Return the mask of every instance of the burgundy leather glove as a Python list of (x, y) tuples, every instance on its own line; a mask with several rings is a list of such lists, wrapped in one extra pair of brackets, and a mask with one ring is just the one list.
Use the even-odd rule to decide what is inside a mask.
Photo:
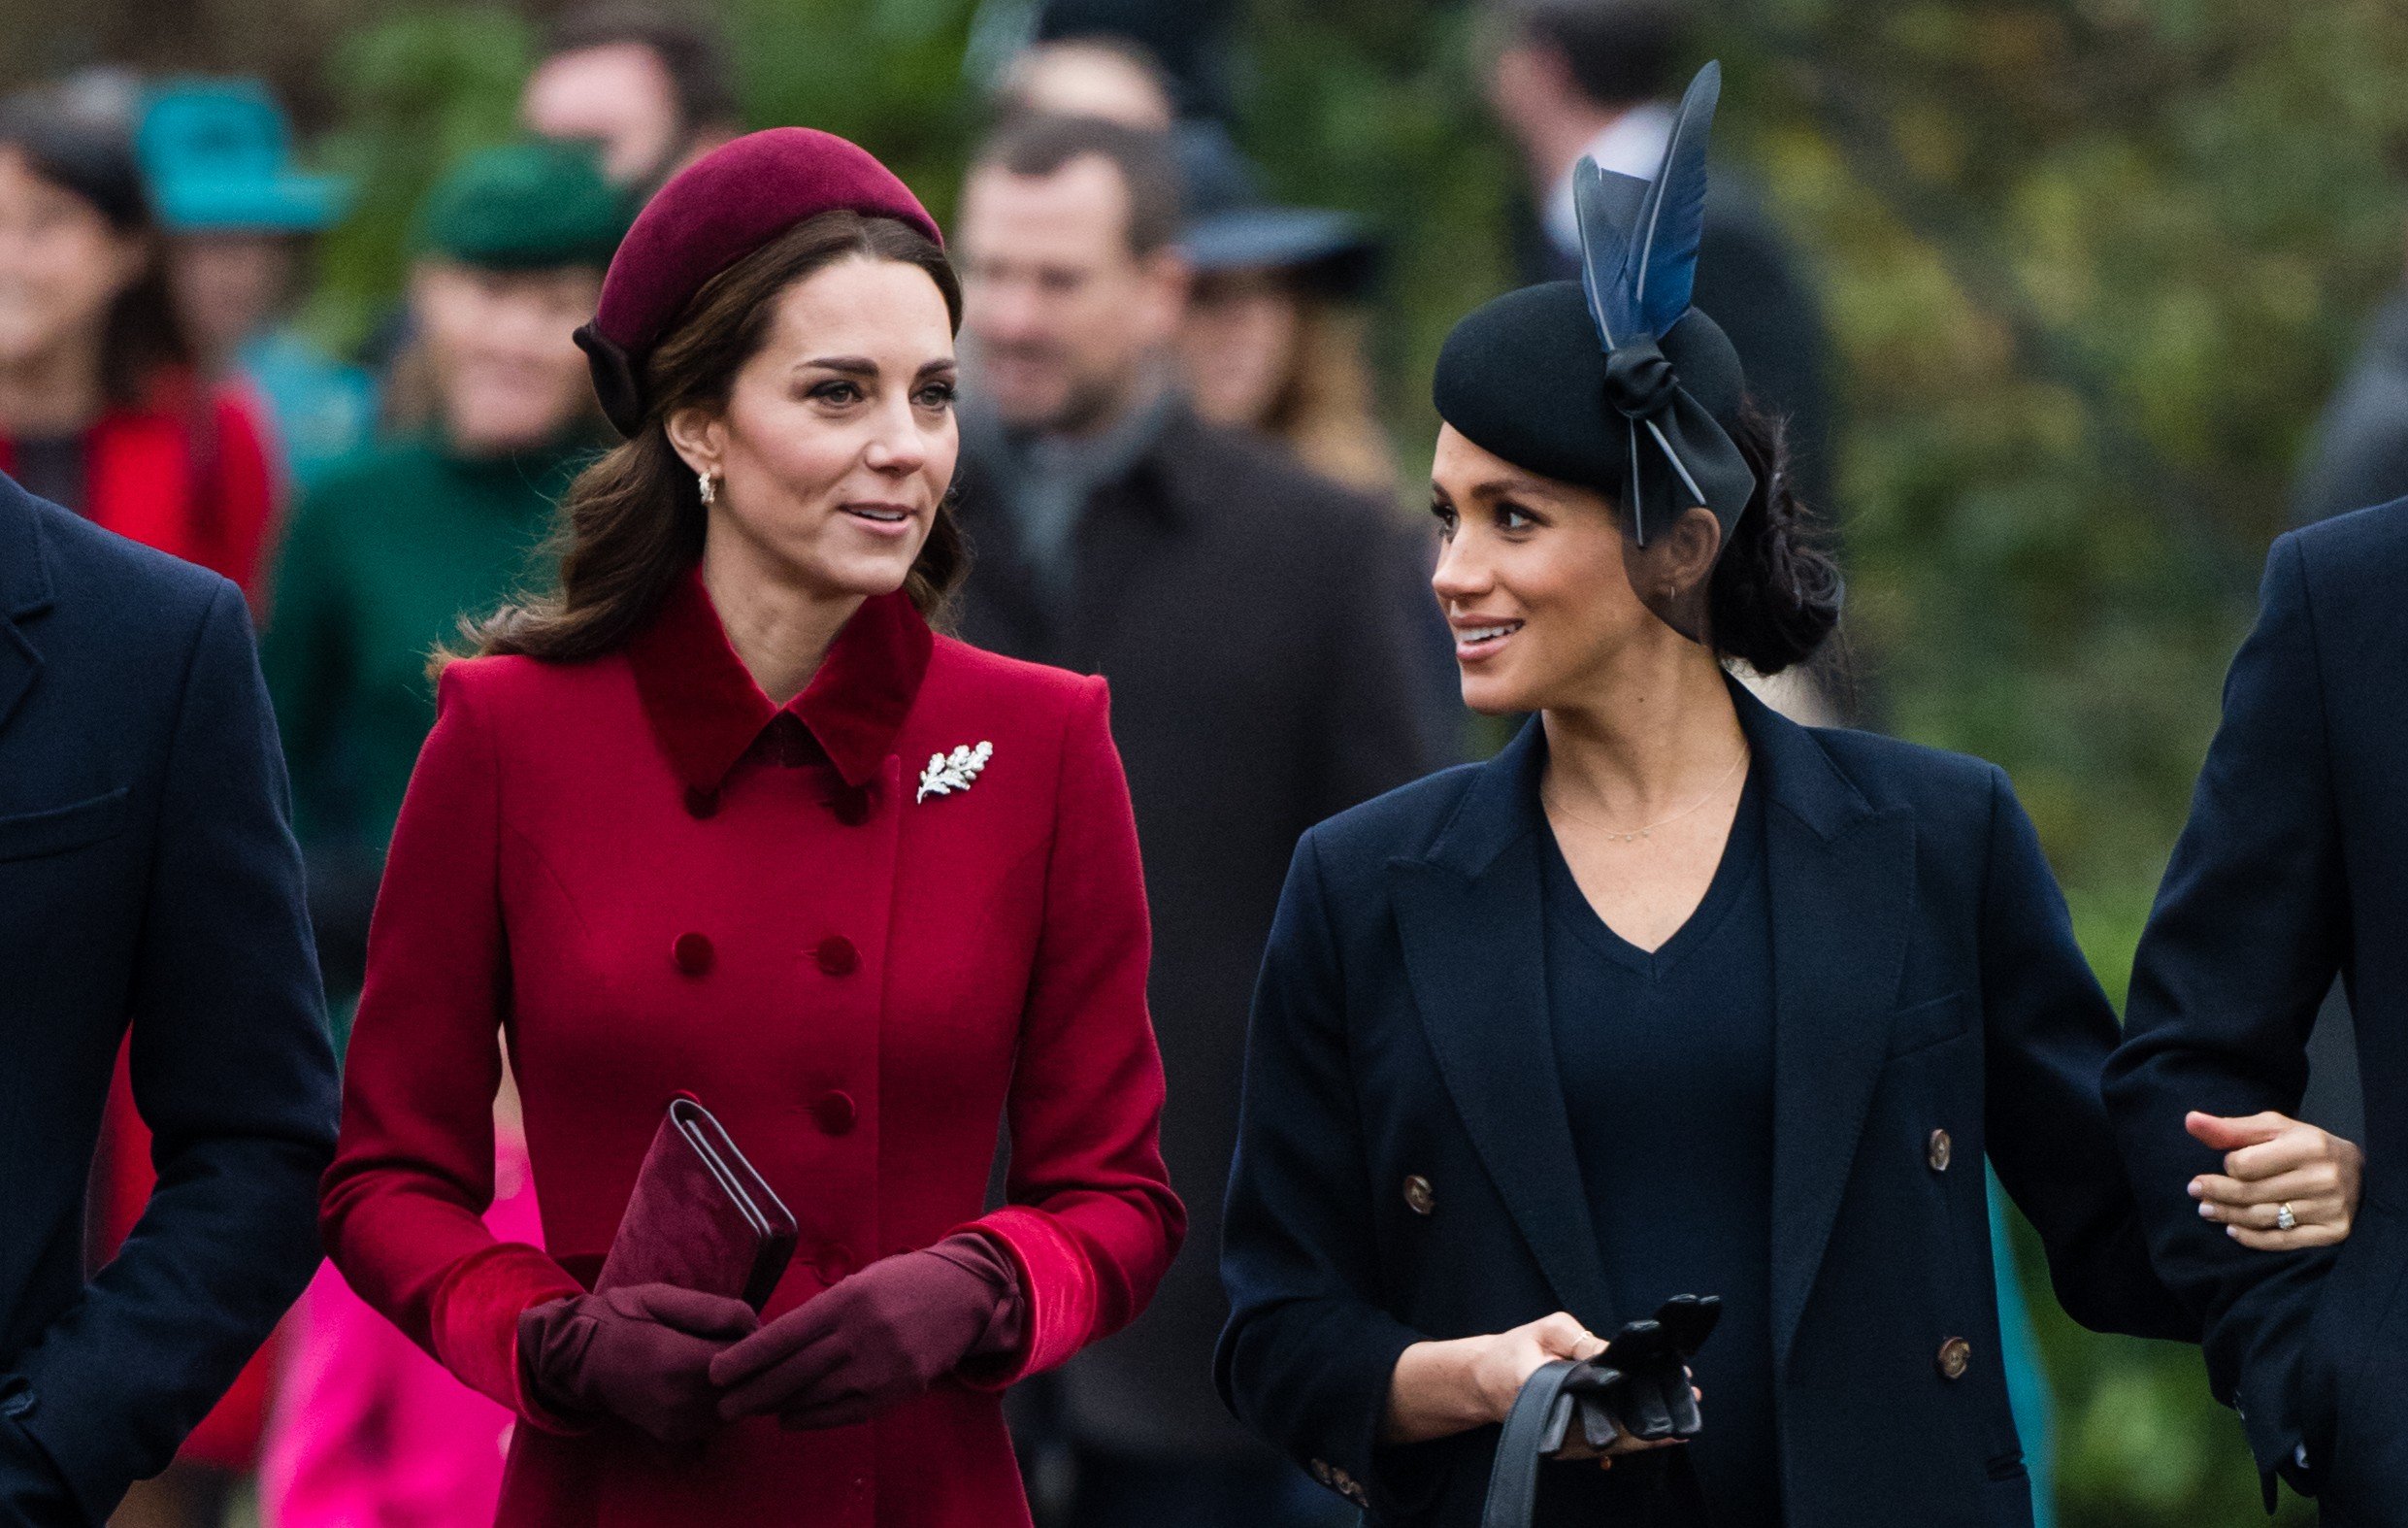
[(1016, 1272), (1006, 1253), (976, 1233), (962, 1233), (926, 1249), (890, 1256), (859, 1271), (720, 1353), (710, 1364), (710, 1379), (722, 1388), (719, 1414), (728, 1419), (775, 1412), (788, 1428), (825, 1428), (857, 1424), (927, 1391), (970, 1358), (1011, 1350), (1019, 1342), (1023, 1306)]
[(540, 1305), (520, 1314), (517, 1349), (536, 1399), (573, 1420), (616, 1416), (662, 1443), (696, 1442), (718, 1429), (717, 1393), (709, 1379), (710, 1361), (729, 1345), (757, 1331), (758, 1316), (743, 1301), (648, 1282)]

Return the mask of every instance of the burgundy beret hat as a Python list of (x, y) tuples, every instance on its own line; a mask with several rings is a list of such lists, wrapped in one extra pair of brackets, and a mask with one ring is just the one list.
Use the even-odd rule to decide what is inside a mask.
[(694, 294), (710, 279), (805, 219), (835, 210), (892, 217), (941, 244), (940, 230), (912, 192), (867, 150), (838, 136), (809, 128), (786, 127), (748, 134), (716, 149), (672, 178), (643, 208), (610, 264), (594, 320), (577, 331), (605, 413), (622, 435), (633, 436), (644, 416), (641, 381), (643, 362)]

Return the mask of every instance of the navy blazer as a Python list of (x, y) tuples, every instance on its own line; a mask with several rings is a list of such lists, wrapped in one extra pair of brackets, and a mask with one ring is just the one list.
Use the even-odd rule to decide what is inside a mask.
[[(2282, 1470), (2322, 1499), (2327, 1523), (2408, 1524), (2408, 500), (2321, 522), (2279, 539), (2268, 557), (2258, 625), (2232, 661), (2222, 720), (2135, 961), (2125, 1043), (2109, 1068), (2106, 1091), (2144, 1203), (2159, 1271), (2206, 1319), (2205, 1353), (2215, 1394), (2239, 1409), (2261, 1471)], [(2183, 1113), (2297, 1112), (2307, 1075), (2307, 1037), (2336, 973), (2348, 985), (2365, 1098), (2367, 1176), (2352, 1238), (2337, 1250), (2252, 1253), (2196, 1217), (2183, 1188), (2191, 1175), (2221, 1170), (2218, 1156), (2183, 1133)]]
[[(1983, 1163), (1986, 1156), (2045, 1241), (2059, 1299), (2088, 1327), (2154, 1336), (2189, 1337), (2195, 1329), (2153, 1275), (2097, 1087), (2118, 1030), (2028, 820), (1996, 766), (1860, 733), (1800, 729), (1733, 686), (1765, 792), (1776, 1013), (1772, 1320), (1786, 1515), (1791, 1526), (1884, 1523), (2025, 1528), (2031, 1507), (2001, 1365)], [(1434, 776), (1321, 824), (1298, 847), (1258, 989), (1222, 1260), (1234, 1312), (1217, 1351), (1219, 1386), (1238, 1415), (1385, 1525), (1476, 1523), (1498, 1430), (1387, 1450), (1375, 1442), (1396, 1359), (1412, 1342), (1500, 1331), (1564, 1309), (1600, 1333), (1645, 1312), (1612, 1310), (1554, 1056), (1540, 914), (1542, 729), (1534, 721), (1496, 760)], [(1550, 1473), (1540, 1521), (1577, 1522), (1598, 1471), (1571, 1465)]]
[[(0, 1196), (0, 1524), (101, 1522), (132, 1480), (158, 1472), (303, 1287), (316, 1265), (315, 1182), (333, 1148), (338, 1095), (288, 814), (285, 776), (242, 599), (227, 581), (101, 530), (0, 479), (0, 1154), (9, 1189)], [(116, 1055), (130, 1028), (133, 1093), (152, 1135), (158, 1187), (118, 1256), (87, 1284), (83, 1244), (86, 1179)]]

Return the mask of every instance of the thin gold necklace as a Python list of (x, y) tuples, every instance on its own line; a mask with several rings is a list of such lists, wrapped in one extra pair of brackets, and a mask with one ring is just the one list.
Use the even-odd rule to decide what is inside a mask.
[(1731, 781), (1750, 759), (1750, 750), (1743, 747), (1741, 753), (1732, 766), (1703, 796), (1673, 814), (1635, 830), (1614, 829), (1570, 810), (1560, 798), (1544, 804), (1616, 842), (1629, 843), (1650, 838), (1655, 831), (1685, 818), (1718, 797)]

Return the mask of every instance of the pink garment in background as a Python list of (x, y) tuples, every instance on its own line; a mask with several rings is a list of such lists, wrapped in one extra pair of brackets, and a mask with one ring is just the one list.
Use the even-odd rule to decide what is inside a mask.
[[(360, 1299), (331, 1263), (323, 1264), (287, 1324), (285, 1364), (262, 1452), (259, 1482), (264, 1528), (484, 1528), (494, 1520), (512, 1420), (511, 1412), (460, 1382)], [(524, 1140), (496, 1124), (495, 1200), (483, 1219), (496, 1237), (541, 1246), (542, 1237)]]

